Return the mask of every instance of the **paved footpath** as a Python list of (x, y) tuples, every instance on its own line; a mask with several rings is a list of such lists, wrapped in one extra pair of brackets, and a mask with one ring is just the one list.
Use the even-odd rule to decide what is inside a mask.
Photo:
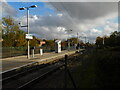
[(52, 53), (43, 53), (42, 57), (40, 54), (35, 54), (33, 59), (32, 55), (30, 59), (27, 59), (27, 56), (19, 56), (7, 58), (0, 59), (0, 64), (3, 66), (0, 67), (0, 71), (3, 72), (16, 68), (20, 67), (21, 66), (26, 65), (33, 62), (44, 62), (44, 61), (56, 58), (60, 57), (64, 57), (65, 54), (69, 54), (68, 55), (75, 53), (75, 51), (70, 51), (64, 50), (66, 51), (62, 51), (61, 53), (50, 52)]

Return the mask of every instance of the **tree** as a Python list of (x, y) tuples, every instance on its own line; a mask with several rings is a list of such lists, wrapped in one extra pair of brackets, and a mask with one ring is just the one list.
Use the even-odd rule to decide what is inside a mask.
[(50, 49), (55, 49), (55, 41), (53, 40), (45, 40), (46, 43), (45, 46)]
[(106, 36), (104, 38), (104, 46), (110, 46), (110, 37)]
[(69, 39), (69, 40), (72, 46), (73, 46), (78, 43), (78, 39), (74, 37), (72, 38)]
[(38, 46), (39, 46), (39, 44), (35, 36), (34, 35), (32, 40), (30, 40), (30, 45), (31, 47)]
[(112, 32), (110, 36), (106, 37), (108, 36), (105, 37), (97, 37), (96, 40), (96, 45), (100, 47), (102, 46), (103, 42), (103, 38), (104, 38), (104, 46), (107, 47), (107, 46), (111, 47), (120, 46), (120, 32), (115, 31), (113, 32)]
[(113, 45), (111, 46), (119, 46), (120, 44), (120, 32), (115, 31), (110, 35), (110, 39), (109, 37), (111, 45), (109, 46)]
[(103, 38), (101, 37), (97, 37), (96, 40), (96, 44), (99, 48), (100, 47), (103, 45)]
[(10, 17), (6, 18), (4, 18), (6, 17), (2, 18), (2, 23), (4, 27), (2, 29), (3, 32), (2, 35), (3, 40), (4, 38), (3, 42), (3, 46), (9, 47), (22, 46), (26, 46), (26, 42), (27, 44), (25, 37), (25, 32), (21, 30), (20, 31), (19, 25), (15, 23), (13, 18)]
[(27, 46), (27, 42), (25, 38), (25, 34), (27, 34), (23, 31), (19, 30), (19, 31), (16, 35), (15, 44), (13, 45), (19, 47), (22, 46)]

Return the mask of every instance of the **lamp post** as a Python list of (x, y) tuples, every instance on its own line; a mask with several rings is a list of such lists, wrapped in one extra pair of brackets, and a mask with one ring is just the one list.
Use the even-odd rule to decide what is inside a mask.
[(85, 45), (86, 43), (86, 36), (84, 37), (85, 39)]
[(77, 45), (79, 42), (79, 32), (77, 32)]
[[(21, 26), (23, 27), (27, 27), (27, 34), (29, 34), (29, 8), (34, 8), (38, 6), (36, 5), (31, 5), (33, 6), (19, 8), (19, 10), (25, 10), (26, 8), (27, 12), (27, 25), (25, 26)], [(28, 46), (27, 50), (28, 48), (28, 53), (27, 58), (30, 59), (30, 52), (29, 39), (27, 39)]]
[(104, 36), (103, 38), (103, 47), (104, 45)]
[[(68, 50), (70, 50), (70, 42), (67, 38), (68, 42)], [(70, 29), (66, 30), (64, 31), (73, 31)], [(69, 37), (69, 32), (68, 34), (68, 39)]]

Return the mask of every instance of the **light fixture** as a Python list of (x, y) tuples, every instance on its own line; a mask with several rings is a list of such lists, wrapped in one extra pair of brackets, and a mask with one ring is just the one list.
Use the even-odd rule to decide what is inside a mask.
[(30, 6), (30, 8), (34, 8), (38, 6), (37, 5), (34, 5)]
[(25, 10), (24, 6), (23, 8), (19, 8), (19, 10)]

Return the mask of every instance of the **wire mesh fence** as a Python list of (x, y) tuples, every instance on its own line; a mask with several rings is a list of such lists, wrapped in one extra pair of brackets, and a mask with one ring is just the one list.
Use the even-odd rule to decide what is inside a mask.
[[(1, 47), (0, 50), (2, 51), (2, 55), (1, 58), (4, 58), (18, 56), (27, 55), (27, 47)], [(54, 52), (55, 51), (55, 47), (50, 48), (52, 47), (47, 47), (43, 46), (41, 47), (30, 47), (30, 55), (32, 55), (32, 51), (34, 48), (34, 53), (37, 54), (41, 53), (40, 52), (40, 49), (44, 50), (43, 51), (43, 53)], [(68, 50), (68, 47), (63, 47), (60, 49), (64, 50)], [(70, 46), (70, 50), (74, 50), (76, 48), (72, 46), (71, 48)]]
[(27, 55), (27, 47), (2, 47), (2, 58), (11, 57), (23, 55)]

